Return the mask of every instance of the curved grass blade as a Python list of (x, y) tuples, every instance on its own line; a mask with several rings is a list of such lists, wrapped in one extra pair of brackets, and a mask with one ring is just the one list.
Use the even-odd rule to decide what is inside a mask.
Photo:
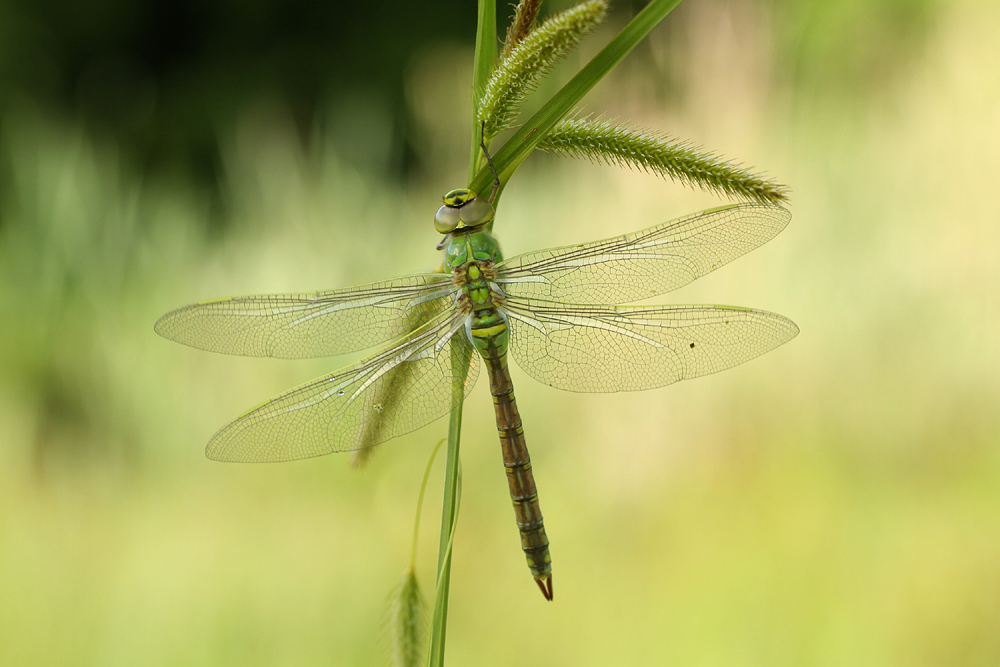
[(423, 502), (432, 467), (438, 453), (445, 440), (441, 439), (434, 447), (428, 460), (419, 490), (411, 547), (410, 561), (403, 578), (390, 597), (390, 605), (388, 625), (392, 667), (413, 667), (419, 663), (424, 638), (423, 633), (425, 626), (425, 605), (416, 575), (417, 547)]

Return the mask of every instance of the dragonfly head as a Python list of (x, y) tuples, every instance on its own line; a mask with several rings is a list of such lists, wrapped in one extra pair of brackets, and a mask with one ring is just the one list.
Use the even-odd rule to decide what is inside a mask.
[(493, 220), (495, 213), (493, 206), (486, 200), (478, 197), (474, 191), (465, 188), (450, 191), (443, 198), (444, 205), (439, 208), (435, 216), (435, 228), (439, 233), (448, 234), (460, 229), (479, 227)]

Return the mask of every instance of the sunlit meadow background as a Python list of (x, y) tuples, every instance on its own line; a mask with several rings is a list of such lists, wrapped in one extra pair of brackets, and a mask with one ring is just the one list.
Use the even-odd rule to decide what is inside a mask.
[[(551, 390), (513, 369), (552, 546), (556, 600), (546, 604), (529, 578), (513, 523), (485, 380), (467, 401), (463, 443), (464, 491), (456, 544), (447, 655), (454, 665), (1000, 665), (1000, 289), (1000, 5), (988, 0), (688, 1), (586, 101), (583, 109), (669, 132), (754, 166), (792, 187), (792, 223), (770, 244), (659, 302), (736, 304), (780, 312), (799, 323), (801, 335), (783, 348), (726, 373), (640, 394), (578, 395)], [(429, 269), (437, 263), (431, 219), (442, 192), (465, 183), (474, 2), (465, 7), (427, 5), (422, 25), (382, 24), (410, 34), (406, 53), (390, 52), (383, 35), (339, 43), (354, 50), (325, 61), (277, 50), (271, 72), (256, 69), (269, 55), (249, 61), (238, 97), (201, 61), (228, 49), (226, 40), (192, 53), (175, 78), (153, 76), (119, 54), (82, 67), (66, 104), (31, 83), (60, 76), (60, 63), (118, 24), (79, 5), (55, 27), (22, 3), (0, 11), (0, 575), (0, 665), (377, 665), (384, 663), (382, 629), (387, 596), (406, 566), (419, 480), (432, 447), (447, 432), (444, 420), (384, 445), (363, 471), (350, 468), (346, 454), (274, 466), (208, 462), (202, 448), (215, 430), (253, 404), (358, 358), (287, 361), (224, 357), (178, 346), (152, 333), (157, 316), (189, 302), (226, 295), (331, 288)], [(646, 175), (536, 155), (515, 175), (502, 200), (495, 230), (508, 254), (622, 234), (722, 202)], [(432, 590), (442, 469), (439, 461), (428, 495), (417, 571), (426, 592)], [(563, 81), (628, 18), (621, 8), (553, 77)], [(355, 74), (319, 90), (284, 85), (281, 74), (297, 68)], [(208, 158), (173, 159), (162, 138), (187, 132), (209, 147)], [(186, 124), (188, 108), (221, 109), (208, 125)], [(339, 18), (361, 34), (382, 29), (360, 14)], [(90, 41), (59, 42), (72, 18)]]

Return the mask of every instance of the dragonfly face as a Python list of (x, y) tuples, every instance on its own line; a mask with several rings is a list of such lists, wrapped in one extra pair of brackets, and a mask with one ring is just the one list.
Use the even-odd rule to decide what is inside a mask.
[(465, 188), (453, 190), (443, 197), (444, 205), (440, 207), (435, 216), (435, 228), (439, 233), (448, 234), (460, 229), (479, 227), (493, 220), (495, 213), (493, 206), (486, 200), (479, 198), (474, 191)]

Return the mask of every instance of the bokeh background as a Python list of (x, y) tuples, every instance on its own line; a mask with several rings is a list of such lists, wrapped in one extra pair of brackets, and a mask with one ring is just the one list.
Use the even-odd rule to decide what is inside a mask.
[[(455, 552), (447, 658), (455, 665), (936, 665), (1000, 665), (1000, 206), (1000, 5), (992, 0), (688, 0), (587, 99), (581, 109), (668, 132), (753, 166), (792, 187), (792, 224), (773, 242), (660, 302), (725, 303), (769, 309), (795, 319), (803, 333), (783, 348), (726, 373), (640, 394), (577, 395), (550, 390), (513, 369), (552, 545), (556, 600), (545, 604), (526, 571), (512, 517), (485, 383), (468, 400), (463, 438), (464, 492)], [(218, 427), (268, 396), (349, 363), (353, 358), (287, 361), (223, 357), (169, 343), (151, 331), (157, 316), (188, 302), (232, 294), (326, 289), (428, 269), (437, 261), (430, 221), (442, 192), (465, 183), (475, 2), (164, 2), (8, 0), (0, 4), (0, 665), (380, 665), (387, 597), (406, 566), (418, 487), (429, 453), (448, 428), (444, 420), (383, 446), (361, 472), (340, 455), (280, 465), (227, 465), (205, 460), (202, 447)], [(655, 177), (535, 155), (506, 189), (495, 230), (509, 254), (629, 232), (722, 202)], [(428, 492), (417, 570), (425, 589), (433, 587), (442, 466), (439, 460)], [(539, 91), (544, 98), (601, 47), (640, 5), (623, 3)]]

